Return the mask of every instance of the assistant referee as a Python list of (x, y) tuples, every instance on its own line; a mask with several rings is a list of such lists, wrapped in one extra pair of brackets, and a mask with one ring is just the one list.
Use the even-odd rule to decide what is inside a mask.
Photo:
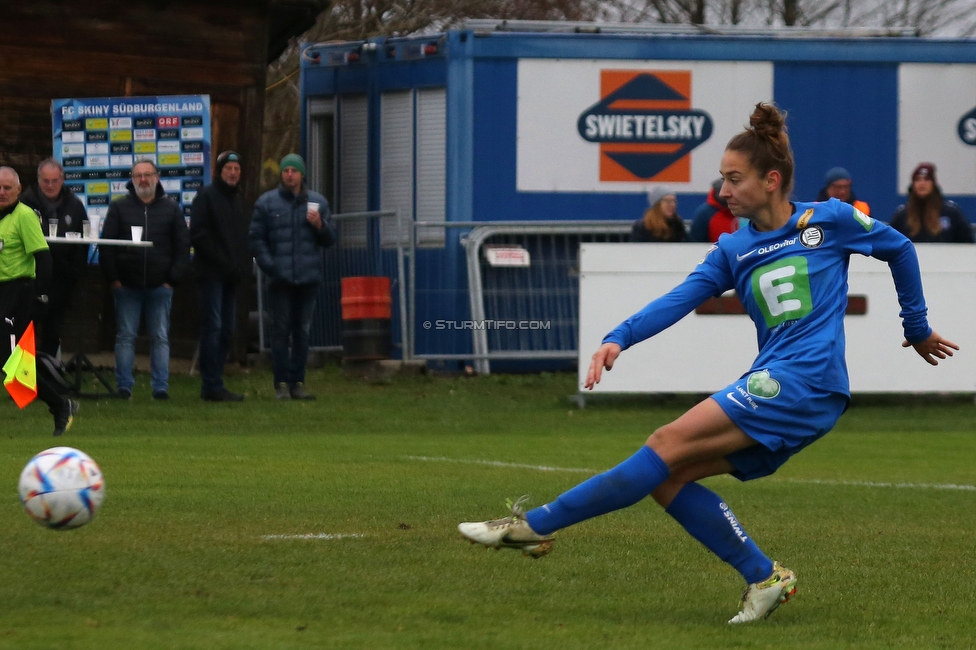
[[(14, 169), (4, 166), (0, 168), (0, 365), (7, 360), (34, 315), (43, 310), (47, 302), (47, 289), (50, 285), (52, 270), (52, 258), (36, 213), (29, 207), (19, 201), (21, 186), (18, 174)], [(52, 364), (39, 353), (36, 373), (38, 396), (49, 408), (54, 417), (54, 436), (61, 436), (71, 425), (79, 406), (78, 402), (68, 399), (66, 392), (54, 375)]]

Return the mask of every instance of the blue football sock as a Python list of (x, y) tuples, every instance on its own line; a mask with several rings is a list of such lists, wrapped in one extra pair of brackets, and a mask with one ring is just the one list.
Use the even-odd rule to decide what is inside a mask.
[(666, 510), (690, 534), (718, 557), (735, 568), (749, 584), (765, 580), (773, 572), (773, 563), (746, 534), (728, 506), (712, 491), (696, 483), (688, 483), (680, 490)]
[(635, 504), (655, 490), (670, 474), (670, 470), (657, 453), (645, 445), (631, 457), (612, 469), (591, 478), (561, 495), (555, 501), (526, 513), (526, 519), (532, 529), (538, 534), (545, 535), (587, 519)]

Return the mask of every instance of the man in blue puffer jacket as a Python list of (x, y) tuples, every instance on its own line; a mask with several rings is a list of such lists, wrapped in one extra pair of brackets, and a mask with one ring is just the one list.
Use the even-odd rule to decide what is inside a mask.
[[(328, 202), (320, 193), (307, 190), (304, 184), (305, 164), (301, 157), (293, 153), (285, 156), (280, 163), (281, 183), (277, 189), (266, 192), (256, 201), (248, 237), (250, 249), (262, 271), (270, 278), (268, 310), (272, 320), (271, 347), (276, 399), (315, 399), (304, 387), (311, 320), (319, 286), (324, 278), (322, 250), (335, 242), (337, 235), (331, 222)], [(289, 336), (291, 340), (291, 351), (289, 356)]]

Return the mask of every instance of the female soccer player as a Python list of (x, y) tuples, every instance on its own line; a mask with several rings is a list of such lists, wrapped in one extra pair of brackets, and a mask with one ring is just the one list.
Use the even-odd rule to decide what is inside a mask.
[(458, 530), (469, 540), (490, 547), (520, 549), (526, 555), (541, 557), (552, 549), (553, 532), (590, 518), (626, 507), (650, 495), (699, 542), (742, 574), (747, 584), (740, 612), (728, 623), (743, 623), (763, 619), (795, 593), (796, 574), (765, 556), (719, 496), (695, 481), (725, 473), (744, 481), (772, 474), (792, 456), (830, 431), (851, 399), (845, 359), (844, 331), (849, 257), (856, 252), (888, 262), (900, 302), (906, 347), (910, 346), (932, 366), (959, 349), (928, 327), (917, 259), (910, 240), (835, 198), (823, 203), (790, 203), (794, 166), (783, 114), (774, 105), (758, 104), (750, 119), (750, 127), (730, 140), (721, 161), (722, 196), (735, 216), (748, 217), (750, 226), (722, 236), (684, 282), (628, 319), (608, 335), (592, 359), (585, 386), (591, 390), (622, 351), (668, 328), (710, 297), (734, 288), (757, 328), (759, 354), (749, 371), (669, 424), (657, 429), (635, 455), (608, 471), (587, 480), (546, 505), (524, 512), (517, 502), (508, 517), (491, 521), (461, 523)]

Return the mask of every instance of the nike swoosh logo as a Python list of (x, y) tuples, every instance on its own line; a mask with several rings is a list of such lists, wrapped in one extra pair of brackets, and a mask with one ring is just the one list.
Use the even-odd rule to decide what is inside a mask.
[(727, 398), (731, 400), (743, 409), (748, 410), (748, 408), (743, 404), (735, 397), (733, 392), (729, 392), (728, 394), (727, 392)]
[(741, 261), (746, 258), (753, 254), (758, 250), (754, 249), (742, 255), (737, 254), (736, 257), (737, 261)]

